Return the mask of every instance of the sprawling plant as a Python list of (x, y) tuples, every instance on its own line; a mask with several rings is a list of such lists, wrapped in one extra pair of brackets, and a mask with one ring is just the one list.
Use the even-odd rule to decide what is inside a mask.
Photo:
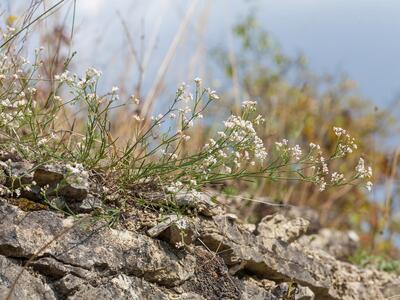
[[(114, 87), (107, 94), (99, 95), (97, 89), (101, 73), (91, 67), (81, 76), (66, 71), (49, 79), (53, 84), (53, 89), (44, 100), (38, 93), (40, 79), (38, 73), (42, 63), (40, 49), (35, 52), (35, 60), (33, 64), (18, 56), (1, 53), (0, 92), (2, 99), (0, 106), (1, 121), (0, 128), (2, 150), (14, 152), (21, 157), (41, 163), (49, 161), (62, 161), (111, 174), (122, 187), (138, 183), (153, 182), (163, 187), (166, 193), (176, 193), (183, 189), (199, 190), (206, 185), (237, 179), (251, 180), (257, 178), (265, 178), (269, 180), (298, 180), (314, 183), (322, 190), (329, 186), (362, 183), (370, 190), (372, 183), (368, 180), (372, 175), (371, 169), (364, 166), (364, 159), (360, 159), (352, 174), (343, 174), (328, 168), (331, 162), (342, 158), (357, 149), (354, 139), (343, 129), (334, 128), (337, 139), (333, 153), (324, 154), (319, 145), (311, 143), (305, 150), (298, 145), (292, 145), (285, 139), (276, 143), (272, 149), (267, 149), (257, 131), (265, 121), (263, 116), (257, 113), (257, 102), (244, 100), (239, 113), (228, 116), (214, 136), (199, 148), (187, 147), (196, 132), (193, 128), (207, 115), (209, 106), (221, 100), (214, 90), (203, 88), (199, 78), (195, 79), (193, 91), (185, 83), (179, 87), (173, 100), (166, 112), (147, 120), (139, 115), (132, 115), (136, 129), (124, 147), (117, 147), (110, 133), (112, 109), (119, 106), (118, 88)], [(72, 112), (83, 114), (78, 123), (70, 116)]]

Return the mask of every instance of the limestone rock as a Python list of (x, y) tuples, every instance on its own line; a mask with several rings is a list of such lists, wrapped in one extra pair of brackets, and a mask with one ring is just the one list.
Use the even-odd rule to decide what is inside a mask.
[(81, 300), (118, 299), (125, 300), (138, 299), (136, 300), (145, 299), (169, 299), (168, 294), (155, 286), (148, 283), (140, 278), (129, 276), (122, 274), (116, 276), (103, 278), (94, 285), (88, 284), (78, 284), (74, 283), (73, 290), (75, 290), (73, 294), (67, 298), (70, 300)]
[(226, 266), (221, 258), (215, 254), (202, 248), (196, 248), (194, 252), (196, 256), (196, 261), (197, 261), (194, 274), (190, 279), (184, 283), (183, 288), (189, 291), (200, 295), (206, 299), (210, 300), (229, 299), (239, 299), (243, 293), (242, 289), (243, 289), (242, 285), (238, 278), (236, 278), (230, 275)]
[(98, 197), (92, 194), (88, 194), (81, 202), (75, 202), (69, 203), (69, 206), (73, 211), (81, 213), (88, 213), (93, 211), (94, 210), (99, 209), (103, 207), (103, 203), (101, 199)]
[[(322, 249), (298, 242), (304, 237), (291, 241), (306, 230), (306, 223), (297, 219), (286, 221), (282, 216), (273, 216), (265, 219), (258, 227), (255, 234), (229, 214), (210, 217), (197, 216), (180, 218), (171, 216), (148, 231), (112, 229), (103, 221), (91, 222), (88, 215), (77, 218), (65, 217), (50, 210), (32, 211), (26, 212), (0, 198), (0, 299), (5, 298), (15, 282), (12, 299), (96, 299), (180, 299), (184, 300), (195, 299), (295, 299), (300, 300), (323, 299), (385, 299), (400, 294), (400, 278), (394, 275), (370, 269), (363, 269), (337, 259)], [(194, 237), (187, 240), (188, 246), (178, 250), (174, 245), (178, 236), (171, 231), (182, 220), (186, 221)]]
[(17, 287), (13, 291), (10, 298), (12, 300), (56, 300), (57, 298), (55, 293), (52, 289), (46, 282), (45, 278), (39, 274), (33, 274), (24, 269), (16, 259), (9, 259), (1, 255), (0, 256), (0, 299), (5, 299), (9, 295), (10, 289), (17, 277), (19, 276)]
[(271, 281), (271, 285), (267, 287), (263, 286), (261, 282), (249, 277), (250, 278), (245, 278), (243, 281), (243, 293), (241, 299), (244, 300), (277, 300), (281, 299), (279, 298), (271, 292), (276, 283), (272, 282)]
[(166, 216), (165, 220), (164, 220), (148, 230), (147, 233), (148, 233), (150, 237), (156, 237), (158, 236), (164, 231), (170, 227), (177, 221), (178, 221), (178, 216), (175, 214), (173, 215)]
[(207, 247), (213, 251), (217, 251), (228, 266), (240, 265), (243, 271), (256, 274), (261, 278), (265, 278), (276, 281), (294, 281), (299, 284), (310, 288), (315, 295), (321, 299), (382, 299), (399, 292), (400, 279), (394, 275), (374, 270), (363, 270), (347, 263), (338, 261), (333, 257), (322, 251), (314, 250), (295, 244), (289, 244), (280, 240), (271, 239), (261, 244), (256, 237), (231, 220), (220, 217), (214, 217), (212, 221), (208, 220), (202, 220), (200, 238)]
[(344, 260), (353, 254), (357, 250), (358, 246), (359, 238), (356, 233), (352, 231), (344, 232), (326, 228), (322, 228), (318, 233), (310, 235), (305, 235), (299, 238), (297, 242), (304, 246), (306, 246), (315, 249), (320, 249), (325, 251), (333, 256), (338, 259)]
[(188, 190), (183, 190), (174, 195), (169, 195), (162, 192), (137, 192), (133, 193), (135, 197), (145, 199), (150, 203), (154, 205), (172, 205), (196, 212), (202, 215), (207, 216), (212, 216), (220, 214), (223, 210), (217, 204), (213, 202), (213, 196), (207, 193)]
[(197, 210), (201, 214), (206, 216), (210, 216), (217, 215), (219, 211), (219, 207), (212, 200), (212, 196), (202, 192), (182, 191), (175, 196), (175, 200), (179, 206), (182, 206)]
[(189, 254), (174, 253), (173, 249), (163, 242), (152, 239), (145, 235), (135, 234), (129, 231), (112, 230), (100, 223), (95, 226), (88, 224), (84, 227), (78, 224), (71, 226), (73, 222), (72, 218), (64, 219), (49, 211), (38, 211), (26, 213), (11, 205), (0, 205), (0, 254), (15, 257), (29, 257), (34, 254), (44, 245), (54, 240), (46, 249), (39, 254), (51, 256), (66, 264), (77, 266), (87, 270), (102, 270), (107, 273), (114, 274), (121, 272), (138, 276), (144, 276), (146, 280), (172, 286), (182, 282), (192, 275), (194, 266), (194, 258)]
[(173, 215), (169, 215), (161, 222), (151, 228), (147, 231), (148, 235), (152, 237), (158, 237), (163, 240), (167, 241), (169, 244), (177, 246), (183, 243), (186, 244), (191, 244), (197, 237), (195, 225), (189, 218), (181, 216)]
[(26, 185), (31, 183), (33, 179), (33, 169), (34, 165), (27, 161), (8, 161), (0, 165), (6, 177), (6, 186), (16, 189), (22, 185)]
[(269, 215), (263, 218), (257, 227), (258, 235), (259, 239), (261, 242), (267, 239), (277, 240), (278, 239), (282, 241), (290, 243), (301, 236), (302, 234), (306, 233), (310, 222), (302, 218), (296, 218), (291, 220), (280, 214), (274, 215)]
[(289, 283), (285, 282), (279, 284), (272, 289), (272, 294), (276, 296), (279, 299), (285, 299), (285, 298), (297, 300), (314, 300), (315, 296), (311, 289), (307, 287), (304, 287), (295, 283)]
[(89, 185), (89, 177), (87, 172), (83, 170), (80, 166), (76, 167), (66, 164), (49, 164), (36, 166), (30, 162), (22, 160), (18, 161), (13, 161), (9, 160), (6, 162), (1, 162), (0, 166), (1, 172), (0, 177), (5, 176), (5, 180), (1, 179), (7, 187), (14, 189), (21, 187), (30, 186), (29, 190), (21, 189), (21, 195), (31, 200), (38, 201), (42, 201), (41, 189), (45, 188), (47, 196), (60, 196), (66, 198), (70, 202), (80, 202), (87, 197)]
[(47, 193), (50, 196), (54, 195), (57, 196), (62, 196), (73, 202), (79, 202), (86, 198), (88, 194), (89, 182), (89, 178), (88, 174), (81, 166), (75, 167), (67, 164), (63, 165), (59, 164), (47, 164), (39, 166), (35, 169), (34, 178), (35, 182), (40, 186), (49, 186)]

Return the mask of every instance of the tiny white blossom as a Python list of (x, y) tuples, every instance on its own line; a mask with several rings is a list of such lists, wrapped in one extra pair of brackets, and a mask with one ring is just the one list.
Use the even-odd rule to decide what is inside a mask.
[(340, 173), (336, 172), (335, 172), (331, 174), (331, 182), (335, 184), (337, 184), (344, 180), (344, 175)]
[(364, 159), (362, 158), (360, 158), (358, 163), (355, 169), (356, 173), (359, 177), (360, 178), (371, 178), (372, 176), (372, 168), (370, 167), (366, 168), (365, 165)]
[(252, 110), (252, 111), (256, 109), (257, 102), (255, 101), (243, 101), (242, 104), (242, 108)]
[(337, 127), (333, 127), (333, 128), (335, 135), (339, 137), (346, 134), (346, 130), (342, 129), (344, 128)]
[(213, 100), (219, 100), (220, 98), (216, 93), (214, 90), (209, 90), (209, 98)]
[(373, 183), (370, 181), (369, 180), (366, 184), (366, 187), (368, 191), (371, 191), (372, 189)]

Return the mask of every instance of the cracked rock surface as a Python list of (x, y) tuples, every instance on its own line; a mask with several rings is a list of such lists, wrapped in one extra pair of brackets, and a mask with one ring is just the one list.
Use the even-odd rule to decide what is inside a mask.
[[(91, 222), (88, 214), (78, 218), (66, 217), (50, 210), (24, 211), (0, 197), (0, 299), (62, 299), (261, 299), (346, 299), (385, 299), (400, 294), (400, 279), (394, 275), (369, 269), (364, 270), (333, 257), (338, 251), (327, 237), (328, 232), (322, 232), (308, 243), (306, 233), (309, 222), (299, 217), (290, 218), (282, 215), (267, 216), (252, 230), (231, 214), (223, 215), (187, 216), (183, 219), (172, 216), (145, 230), (120, 228), (111, 228), (103, 221)], [(181, 240), (187, 244), (183, 248), (175, 245)]]

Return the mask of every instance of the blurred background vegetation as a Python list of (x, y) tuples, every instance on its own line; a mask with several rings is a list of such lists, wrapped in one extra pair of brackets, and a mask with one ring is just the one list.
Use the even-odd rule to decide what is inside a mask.
[[(230, 37), (227, 44), (205, 45), (201, 42), (187, 51), (180, 52), (183, 44), (195, 35), (201, 41), (214, 28), (205, 26), (208, 11), (206, 6), (199, 10), (197, 1), (182, 7), (181, 19), (172, 38), (166, 40), (161, 30), (150, 36), (140, 26), (133, 29), (116, 7), (113, 11), (113, 22), (119, 24), (118, 34), (123, 42), (114, 44), (107, 40), (107, 20), (98, 19), (95, 25), (101, 33), (97, 32), (90, 37), (80, 34), (89, 24), (84, 18), (78, 19), (80, 1), (60, 1), (15, 1), (19, 5), (9, 2), (0, 6), (2, 31), (8, 26), (28, 29), (19, 34), (17, 43), (22, 51), (30, 51), (38, 45), (44, 46), (46, 55), (39, 94), (45, 100), (52, 89), (51, 79), (66, 68), (66, 61), (71, 71), (78, 71), (88, 61), (81, 61), (80, 52), (69, 62), (79, 41), (91, 49), (93, 60), (98, 56), (105, 57), (106, 63), (99, 67), (105, 75), (103, 83), (107, 87), (119, 85), (121, 93), (121, 108), (114, 110), (114, 122), (111, 128), (113, 136), (122, 144), (135, 128), (134, 114), (140, 114), (146, 118), (159, 112), (173, 96), (173, 91), (179, 84), (179, 78), (190, 80), (199, 75), (221, 94), (222, 102), (203, 126), (194, 128), (195, 147), (202, 145), (221, 118), (238, 109), (243, 98), (257, 101), (262, 115), (266, 116), (265, 128), (259, 132), (269, 149), (276, 141), (286, 138), (295, 143), (305, 146), (312, 142), (320, 144), (324, 151), (332, 153), (335, 138), (331, 130), (333, 126), (339, 126), (349, 131), (358, 141), (360, 154), (373, 166), (375, 187), (372, 194), (358, 187), (348, 186), (321, 192), (314, 186), (302, 183), (258, 181), (244, 184), (233, 182), (223, 188), (227, 194), (236, 194), (245, 192), (253, 197), (265, 197), (274, 202), (311, 207), (318, 210), (321, 224), (334, 228), (355, 230), (360, 236), (363, 249), (353, 260), (360, 264), (366, 264), (375, 260), (387, 267), (382, 257), (400, 259), (400, 206), (399, 163), (400, 149), (398, 145), (398, 110), (397, 101), (378, 108), (375, 102), (369, 100), (358, 91), (356, 82), (345, 76), (318, 75), (307, 64), (313, 57), (286, 55), (277, 41), (259, 22), (260, 16), (250, 11), (246, 15), (236, 19), (226, 35)], [(269, 210), (267, 205), (249, 200), (239, 199), (228, 203), (229, 208), (249, 222), (257, 222)], [(68, 117), (74, 119), (74, 126), (79, 126), (79, 119), (85, 117), (76, 109), (65, 112)], [(30, 26), (30, 22), (54, 5), (60, 3), (44, 17)], [(350, 158), (344, 168), (352, 168), (358, 163)], [(133, 104), (131, 94), (141, 100), (139, 107)], [(154, 57), (159, 57), (157, 66), (150, 64)], [(389, 263), (389, 268), (398, 265)], [(167, 47), (157, 47), (167, 43)]]

